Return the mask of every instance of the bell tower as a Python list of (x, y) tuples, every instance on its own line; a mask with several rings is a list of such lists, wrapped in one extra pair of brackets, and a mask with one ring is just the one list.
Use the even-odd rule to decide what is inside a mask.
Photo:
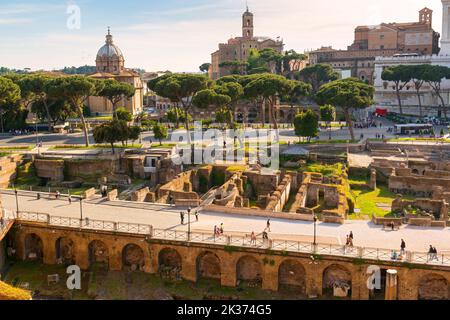
[(432, 10), (428, 8), (425, 8), (420, 11), (419, 12), (419, 22), (427, 25), (432, 26), (433, 11)]
[(250, 12), (248, 6), (246, 11), (243, 15), (243, 28), (242, 26), (243, 33), (243, 37), (246, 38), (253, 38), (254, 34), (254, 18), (253, 13)]

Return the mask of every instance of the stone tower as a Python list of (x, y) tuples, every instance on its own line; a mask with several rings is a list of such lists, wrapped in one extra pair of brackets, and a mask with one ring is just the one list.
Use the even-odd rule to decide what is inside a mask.
[(443, 18), (442, 29), (441, 48), (440, 55), (450, 55), (450, 0), (442, 0), (443, 8)]
[(248, 6), (247, 9), (245, 13), (243, 15), (243, 28), (242, 26), (243, 33), (243, 37), (246, 38), (253, 38), (254, 34), (254, 18), (253, 13), (250, 12)]
[(420, 11), (419, 12), (419, 22), (425, 24), (432, 26), (433, 11), (432, 10), (428, 8), (425, 8)]

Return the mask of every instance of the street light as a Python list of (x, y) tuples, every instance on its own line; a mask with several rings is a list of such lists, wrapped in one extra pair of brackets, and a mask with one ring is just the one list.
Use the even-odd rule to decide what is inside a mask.
[(317, 244), (317, 223), (318, 219), (316, 215), (314, 215), (314, 244), (313, 242), (314, 248)]
[(14, 193), (15, 191), (16, 205), (16, 212), (18, 218), (19, 212), (19, 207), (18, 196), (18, 192), (16, 188), (15, 190)]
[(188, 215), (188, 241), (190, 241), (191, 227), (190, 219), (191, 211), (191, 207), (189, 207), (187, 211)]
[(83, 200), (81, 196), (79, 199), (80, 199), (80, 219), (82, 222), (83, 218), (83, 214), (82, 201)]

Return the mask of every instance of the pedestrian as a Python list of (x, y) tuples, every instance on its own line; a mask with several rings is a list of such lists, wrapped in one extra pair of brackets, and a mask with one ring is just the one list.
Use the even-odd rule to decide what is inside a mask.
[(406, 243), (402, 238), (401, 242), (401, 246), (400, 255), (404, 255), (405, 254), (406, 244)]
[(350, 244), (350, 238), (347, 234), (346, 239), (346, 246), (349, 246)]
[(270, 230), (271, 225), (270, 221), (272, 220), (268, 219), (267, 222), (267, 231), (270, 232), (271, 232), (271, 228)]
[(432, 245), (431, 244), (429, 249), (428, 256), (428, 260), (431, 261), (434, 259), (434, 249)]
[(196, 220), (198, 223), (199, 219), (199, 214), (197, 210), (195, 213)]
[(214, 227), (214, 236), (215, 238), (218, 234), (218, 230), (216, 229), (218, 229), (216, 225)]
[(60, 197), (60, 192), (58, 191), (56, 191), (56, 199), (59, 199)]
[(180, 212), (180, 216), (181, 224), (184, 225), (184, 213), (182, 212)]
[(220, 234), (223, 235), (224, 233), (224, 225), (225, 224), (221, 223), (220, 230)]
[(3, 227), (4, 225), (4, 218), (2, 217), (0, 217), (0, 227)]
[(433, 247), (433, 259), (439, 261), (438, 255), (438, 251), (437, 251), (436, 247)]
[(351, 230), (349, 237), (352, 241), (354, 240), (354, 236), (352, 231)]
[(256, 244), (256, 235), (254, 231), (253, 231), (251, 235), (251, 244), (257, 245)]
[(72, 199), (70, 193), (68, 197), (69, 204), (72, 204)]

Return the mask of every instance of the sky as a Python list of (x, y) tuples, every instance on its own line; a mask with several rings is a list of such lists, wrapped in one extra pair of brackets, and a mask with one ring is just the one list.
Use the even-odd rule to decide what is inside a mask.
[[(48, 0), (35, 1), (29, 0), (0, 0), (0, 66), (20, 69), (24, 68), (53, 70), (68, 66), (95, 65), (96, 52), (104, 44), (107, 27), (110, 26), (115, 42), (124, 54), (127, 68), (142, 68), (148, 71), (160, 71), (187, 72), (198, 71), (198, 66), (205, 62), (210, 62), (212, 52), (216, 51), (219, 43), (226, 42), (229, 37), (241, 36), (241, 15), (245, 10), (246, 0), (129, 0), (125, 1), (91, 0), (74, 0), (70, 1)], [(370, 25), (385, 22), (418, 22), (418, 11), (424, 7), (434, 10), (433, 25), (436, 31), (441, 32), (442, 8), (440, 0), (296, 0), (248, 0), (249, 9), (255, 14), (255, 36), (281, 37), (284, 41), (286, 50), (293, 49), (298, 52), (330, 45), (337, 49), (344, 49), (353, 42), (354, 28), (359, 25)]]

